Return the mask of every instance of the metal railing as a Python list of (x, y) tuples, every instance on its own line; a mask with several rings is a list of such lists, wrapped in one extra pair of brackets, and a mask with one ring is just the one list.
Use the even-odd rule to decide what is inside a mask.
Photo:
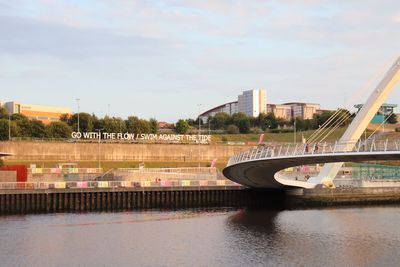
[(0, 183), (0, 190), (24, 190), (47, 189), (88, 189), (101, 188), (105, 189), (122, 188), (157, 188), (162, 187), (166, 188), (186, 187), (212, 187), (242, 186), (229, 180), (160, 180), (156, 181), (140, 180), (136, 181), (90, 181), (64, 182), (66, 181), (58, 182), (6, 182)]
[(255, 160), (279, 157), (301, 156), (319, 154), (328, 154), (354, 152), (378, 152), (399, 151), (400, 145), (400, 141), (396, 140), (361, 140), (359, 141), (355, 141), (341, 142), (337, 141), (333, 143), (323, 142), (325, 143), (301, 144), (293, 144), (295, 143), (286, 144), (262, 146), (245, 151), (234, 156), (229, 159), (228, 166), (230, 166), (241, 162)]
[(41, 168), (35, 167), (37, 168), (28, 168), (28, 174), (100, 174), (104, 171), (103, 170), (102, 168)]
[(111, 172), (113, 176), (121, 180), (150, 179), (175, 180), (216, 180), (225, 178), (222, 174), (217, 168), (213, 167), (194, 167), (192, 168), (122, 168), (116, 169)]

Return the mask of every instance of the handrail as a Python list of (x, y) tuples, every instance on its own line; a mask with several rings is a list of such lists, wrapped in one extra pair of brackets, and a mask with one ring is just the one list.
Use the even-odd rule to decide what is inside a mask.
[[(319, 143), (293, 144), (293, 143), (274, 145), (260, 146), (239, 153), (229, 159), (228, 166), (234, 165), (238, 163), (251, 160), (255, 160), (279, 157), (287, 157), (311, 155), (326, 154), (333, 154), (351, 152), (365, 153), (380, 152), (399, 151), (398, 140), (366, 140), (341, 142), (337, 141), (333, 143), (326, 143), (328, 142)], [(353, 147), (350, 149), (347, 147)]]

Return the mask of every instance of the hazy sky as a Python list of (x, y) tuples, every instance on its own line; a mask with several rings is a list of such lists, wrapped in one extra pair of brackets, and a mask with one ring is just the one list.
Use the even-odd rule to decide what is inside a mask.
[[(321, 103), (322, 108), (335, 108), (362, 102), (375, 86), (384, 72), (400, 54), (400, 0), (348, 0), (344, 1), (290, 0), (279, 1), (191, 0), (152, 1), (120, 0), (64, 0), (0, 0), (0, 101), (16, 100), (25, 103), (67, 106), (76, 111), (76, 98), (80, 98), (81, 110), (103, 116), (110, 110), (110, 115), (124, 117), (131, 115), (169, 121), (197, 116), (199, 102), (203, 111), (223, 103), (236, 100), (242, 90), (266, 88), (269, 103), (300, 101)], [(387, 102), (399, 104), (400, 89), (398, 85)]]

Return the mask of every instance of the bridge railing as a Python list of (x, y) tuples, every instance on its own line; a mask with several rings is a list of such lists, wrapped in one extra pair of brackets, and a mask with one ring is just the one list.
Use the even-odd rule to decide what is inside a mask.
[(327, 143), (329, 142), (305, 144), (300, 143), (296, 144), (294, 143), (274, 145), (267, 145), (259, 146), (243, 152), (231, 157), (228, 163), (228, 166), (241, 162), (262, 159), (278, 157), (299, 156), (319, 154), (329, 154), (351, 152), (375, 152), (398, 151), (400, 150), (400, 140), (361, 140), (359, 141), (354, 141)]

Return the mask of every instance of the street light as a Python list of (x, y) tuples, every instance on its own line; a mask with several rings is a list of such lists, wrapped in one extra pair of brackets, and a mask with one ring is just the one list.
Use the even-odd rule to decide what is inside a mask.
[(200, 136), (201, 130), (200, 115), (200, 110), (201, 104), (197, 104), (198, 108), (198, 114), (199, 112), (198, 120), (199, 124), (198, 133), (198, 154), (199, 162), (198, 166), (200, 169)]
[(296, 116), (294, 119), (294, 143), (296, 143)]
[(78, 107), (78, 132), (80, 132), (80, 103), (79, 105), (80, 98), (76, 98), (77, 103)]
[(100, 150), (101, 134), (101, 130), (103, 130), (103, 128), (99, 128), (101, 129), (94, 129), (98, 131), (98, 157), (97, 155), (98, 159), (98, 168), (100, 171), (101, 166), (100, 161)]
[(11, 141), (11, 114), (9, 111), (8, 116), (9, 130), (8, 135), (9, 133), (9, 141)]

